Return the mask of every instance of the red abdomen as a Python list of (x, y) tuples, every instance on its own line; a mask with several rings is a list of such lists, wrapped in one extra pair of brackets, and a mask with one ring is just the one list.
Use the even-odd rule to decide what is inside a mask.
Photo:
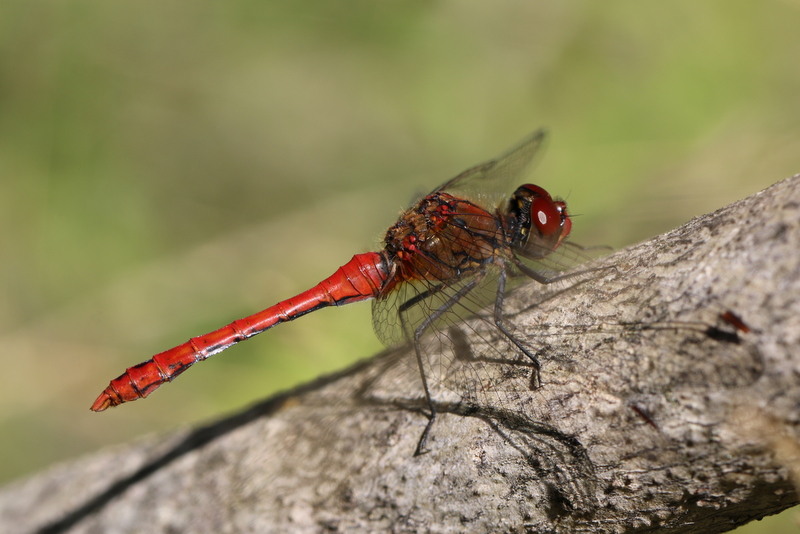
[(241, 341), (266, 330), (280, 323), (290, 321), (314, 310), (333, 305), (340, 305), (376, 297), (389, 277), (389, 270), (383, 254), (373, 252), (356, 255), (332, 275), (307, 291), (248, 317), (239, 320), (208, 334), (192, 338), (185, 343), (154, 356), (150, 360), (129, 368), (119, 377), (111, 381), (108, 387), (100, 394), (91, 407), (92, 411), (102, 411), (112, 406), (145, 397), (165, 382), (170, 381), (194, 364), (228, 348)]

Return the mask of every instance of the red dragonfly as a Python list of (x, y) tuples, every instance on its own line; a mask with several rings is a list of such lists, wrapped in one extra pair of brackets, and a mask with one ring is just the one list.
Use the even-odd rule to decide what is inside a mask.
[(571, 225), (565, 202), (553, 199), (542, 187), (530, 184), (521, 185), (509, 197), (509, 192), (529, 165), (546, 135), (540, 129), (505, 155), (470, 169), (443, 184), (402, 214), (399, 219), (386, 233), (383, 250), (356, 255), (332, 275), (310, 289), (264, 310), (154, 356), (150, 360), (129, 368), (99, 395), (90, 409), (98, 411), (147, 396), (164, 383), (172, 380), (192, 365), (266, 330), (321, 308), (372, 299), (375, 329), (382, 341), (391, 344), (403, 338), (413, 344), (430, 416), (416, 451), (421, 452), (436, 415), (423, 360), (421, 337), (455, 307), (469, 301), (473, 310), (484, 297), (478, 297), (476, 290), (489, 280), (496, 284), (493, 322), (502, 334), (531, 360), (536, 380), (538, 376), (538, 362), (503, 324), (503, 298), (509, 276), (523, 274), (543, 284), (559, 279), (558, 271), (537, 270), (529, 263), (544, 259), (569, 236)]

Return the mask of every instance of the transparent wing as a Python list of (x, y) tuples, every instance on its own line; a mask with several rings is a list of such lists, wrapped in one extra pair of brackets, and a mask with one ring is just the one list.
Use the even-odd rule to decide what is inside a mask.
[(493, 209), (503, 205), (507, 202), (514, 190), (525, 182), (524, 177), (525, 171), (529, 168), (545, 139), (546, 135), (545, 131), (540, 129), (530, 135), (517, 146), (505, 154), (495, 159), (476, 166), (447, 181), (433, 191), (444, 190), (458, 197), (467, 199), (487, 208)]
[(443, 307), (470, 284), (475, 283), (476, 287), (469, 290), (458, 303), (445, 311), (437, 320), (433, 321), (428, 330), (442, 330), (460, 321), (473, 316), (494, 302), (496, 294), (496, 275), (493, 268), (487, 268), (487, 272), (479, 282), (474, 281), (478, 278), (475, 274), (456, 280), (438, 283), (429, 281), (404, 282), (389, 294), (373, 301), (373, 325), (378, 336), (384, 344), (391, 347), (411, 341), (411, 336), (425, 321)]
[[(601, 383), (607, 376), (609, 384), (635, 371), (663, 376), (659, 391), (707, 388), (708, 377), (714, 377), (727, 388), (746, 387), (753, 383), (763, 370), (762, 358), (755, 345), (740, 342), (735, 334), (712, 335), (713, 313), (705, 313), (700, 321), (677, 322), (642, 309), (635, 323), (617, 322), (582, 324), (583, 308), (596, 305), (596, 301), (575, 303), (574, 323), (548, 324), (551, 297), (581, 287), (583, 278), (545, 287), (532, 281), (505, 301), (503, 325), (517, 342), (513, 342), (494, 325), (493, 305), (496, 297), (497, 270), (490, 265), (484, 278), (436, 320), (419, 340), (424, 369), (432, 397), (438, 405), (491, 406), (527, 413), (549, 395), (548, 385), (565, 380), (578, 368)], [(405, 284), (402, 290), (374, 303), (376, 328), (388, 327), (403, 339), (398, 310), (408, 298), (418, 298), (406, 317), (409, 324), (419, 326), (426, 317), (474, 279), (469, 277), (432, 294), (425, 285)], [(400, 395), (424, 407), (419, 368), (414, 357), (406, 357), (400, 362), (409, 378), (403, 382), (416, 387)], [(725, 365), (703, 358), (709, 347), (726, 352)], [(541, 388), (534, 381), (537, 365), (520, 350), (518, 343), (536, 357), (541, 367)], [(579, 337), (582, 350), (575, 352), (575, 344), (566, 341)], [(660, 352), (641, 352), (641, 346), (661, 348)], [(531, 309), (537, 310), (533, 324), (529, 321)], [(625, 291), (625, 281), (621, 280), (619, 291)], [(614, 357), (599, 357), (606, 352)], [(591, 272), (589, 279), (601, 274)], [(520, 320), (521, 314), (529, 318)]]

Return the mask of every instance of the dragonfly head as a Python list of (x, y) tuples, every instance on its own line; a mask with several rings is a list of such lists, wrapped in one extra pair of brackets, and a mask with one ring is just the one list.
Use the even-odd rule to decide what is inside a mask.
[(511, 230), (511, 247), (518, 253), (527, 258), (536, 260), (543, 258), (556, 249), (570, 233), (572, 223), (567, 211), (565, 201), (553, 200), (547, 191), (540, 187), (532, 184), (526, 184), (519, 187), (511, 197), (508, 210)]

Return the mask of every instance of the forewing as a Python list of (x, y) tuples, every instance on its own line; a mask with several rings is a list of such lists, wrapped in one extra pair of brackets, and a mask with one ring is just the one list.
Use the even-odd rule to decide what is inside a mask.
[(535, 156), (539, 151), (546, 136), (545, 131), (540, 129), (529, 136), (517, 146), (505, 154), (495, 159), (476, 166), (451, 179), (434, 190), (443, 190), (456, 196), (470, 200), (488, 209), (494, 209), (505, 204), (516, 188), (524, 182), (524, 173), (530, 166)]

